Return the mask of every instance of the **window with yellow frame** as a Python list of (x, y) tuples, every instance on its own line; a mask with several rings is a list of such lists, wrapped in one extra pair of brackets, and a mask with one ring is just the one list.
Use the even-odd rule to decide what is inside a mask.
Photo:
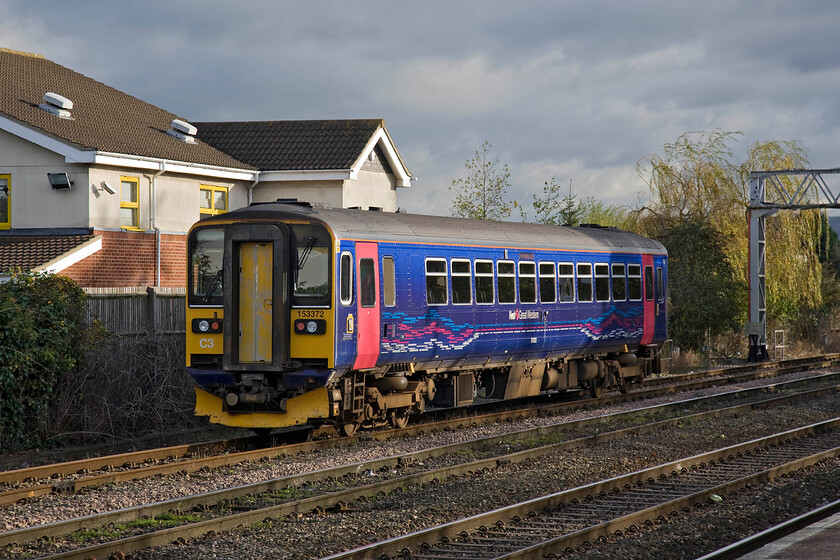
[(7, 174), (0, 174), (0, 230), (11, 229), (11, 176)]
[(133, 177), (121, 176), (120, 199), (120, 224), (123, 229), (139, 229), (139, 213), (140, 209), (139, 198), (139, 178)]
[(224, 187), (208, 185), (200, 185), (200, 215), (216, 215), (226, 212), (228, 208), (228, 188)]

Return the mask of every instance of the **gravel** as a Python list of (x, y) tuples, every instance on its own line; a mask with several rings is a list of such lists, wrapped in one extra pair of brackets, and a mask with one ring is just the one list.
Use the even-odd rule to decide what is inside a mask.
[[(184, 545), (179, 545), (133, 554), (137, 558), (233, 558), (252, 556), (275, 558), (316, 558), (343, 549), (422, 528), (528, 498), (606, 478), (781, 430), (783, 426), (795, 427), (837, 415), (836, 397), (821, 399), (822, 405), (794, 406), (758, 412), (739, 418), (724, 418), (698, 426), (693, 425), (552, 456), (524, 464), (506, 466), (488, 473), (471, 475), (356, 504), (354, 510), (342, 514), (310, 515), (227, 533)], [(0, 529), (6, 530), (126, 507), (349, 463), (469, 440), (505, 432), (684, 399), (686, 393), (589, 411), (580, 411), (556, 417), (529, 419), (383, 442), (363, 441), (354, 446), (189, 474), (162, 477), (85, 490), (73, 495), (51, 495), (36, 501), (0, 508)], [(767, 384), (765, 379), (735, 387), (731, 386), (693, 393), (698, 396)], [(20, 555), (21, 549), (7, 550), (0, 557)], [(784, 381), (807, 376), (812, 373), (786, 376)]]
[[(258, 557), (284, 559), (302, 559), (319, 558), (343, 550), (417, 530), (549, 493), (578, 486), (735, 443), (835, 416), (837, 403), (831, 398), (806, 407), (784, 407), (745, 416), (718, 419), (698, 425), (685, 426), (561, 453), (520, 464), (507, 465), (489, 472), (471, 474), (354, 504), (354, 510), (338, 514), (319, 515), (313, 514), (197, 540), (183, 545), (173, 545), (135, 553), (134, 558), (165, 560), (180, 558), (227, 558)], [(646, 553), (626, 557), (648, 557)], [(679, 558), (683, 556), (659, 556), (663, 558)]]

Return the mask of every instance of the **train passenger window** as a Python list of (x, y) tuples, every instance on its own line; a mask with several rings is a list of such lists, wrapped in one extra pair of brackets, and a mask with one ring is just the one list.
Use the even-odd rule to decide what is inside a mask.
[(560, 296), (560, 302), (567, 303), (574, 302), (575, 298), (574, 277), (574, 265), (571, 263), (558, 263), (559, 292)]
[(578, 263), (577, 266), (578, 288), (578, 302), (591, 302), (593, 294), (592, 277), (592, 265), (587, 263)]
[(223, 272), (224, 230), (215, 228), (202, 228), (194, 231), (190, 236), (188, 247), (190, 268), (189, 275), (189, 305), (216, 305), (221, 306), (223, 302)]
[(453, 304), (464, 305), (472, 303), (472, 293), (471, 264), (470, 260), (460, 260), (452, 259), (451, 264), (452, 288)]
[(391, 307), (395, 306), (396, 295), (395, 276), (395, 269), (394, 258), (390, 256), (385, 256), (383, 260), (382, 274), (383, 278), (383, 302), (386, 307)]
[(649, 266), (646, 266), (644, 279), (645, 283), (645, 297), (646, 301), (654, 301), (654, 286), (653, 271), (653, 267)]
[(602, 302), (611, 300), (610, 299), (609, 265), (601, 263), (602, 264), (595, 264), (595, 291), (596, 301)]
[(498, 281), (498, 293), (499, 303), (516, 303), (516, 289), (515, 266), (512, 261), (501, 261), (497, 263)]
[(492, 261), (485, 261), (475, 260), (475, 296), (477, 304), (491, 304), (495, 302), (494, 285), (494, 271)]
[(537, 299), (536, 286), (536, 266), (534, 262), (519, 262), (519, 294), (521, 303), (536, 303)]
[(351, 304), (353, 300), (353, 278), (352, 257), (350, 253), (345, 252), (341, 254), (340, 265), (340, 299), (342, 304), (347, 305)]
[(662, 267), (656, 267), (656, 291), (657, 299), (660, 303), (664, 301), (664, 290), (663, 271)]
[(615, 263), (611, 265), (612, 283), (612, 295), (614, 301), (626, 301), (626, 288), (625, 269), (625, 265), (621, 263)]
[(552, 303), (556, 302), (556, 275), (554, 262), (539, 262), (540, 303)]
[(628, 276), (628, 293), (630, 301), (642, 301), (641, 266), (638, 264), (629, 264), (627, 268)]
[(447, 264), (445, 259), (428, 259), (426, 262), (426, 281), (427, 303), (430, 305), (444, 305), (448, 303), (447, 274)]
[(363, 258), (359, 260), (360, 302), (362, 307), (376, 307), (376, 290), (375, 281), (376, 283), (375, 273), (374, 260), (369, 258)]

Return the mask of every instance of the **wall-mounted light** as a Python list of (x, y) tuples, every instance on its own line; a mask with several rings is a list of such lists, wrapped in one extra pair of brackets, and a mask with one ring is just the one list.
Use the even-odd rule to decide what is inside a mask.
[(71, 189), (73, 182), (69, 180), (68, 173), (47, 173), (50, 184), (53, 189), (60, 190), (64, 190)]
[(112, 195), (116, 193), (116, 190), (106, 182), (102, 181), (97, 189), (98, 190), (103, 190), (109, 194)]

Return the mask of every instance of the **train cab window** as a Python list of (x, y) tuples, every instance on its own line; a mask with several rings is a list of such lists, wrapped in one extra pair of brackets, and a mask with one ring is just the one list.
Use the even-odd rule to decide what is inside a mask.
[(375, 273), (374, 260), (369, 258), (361, 258), (359, 263), (360, 302), (362, 307), (376, 307), (376, 283)]
[(629, 264), (627, 268), (628, 276), (628, 295), (630, 301), (642, 301), (641, 266), (638, 264)]
[(191, 233), (188, 244), (190, 269), (189, 274), (189, 305), (206, 305), (219, 306), (223, 304), (223, 270), (224, 230), (216, 228), (197, 229)]
[(516, 289), (515, 266), (512, 261), (500, 261), (497, 263), (498, 285), (498, 293), (499, 303), (516, 303)]
[(610, 280), (609, 265), (605, 264), (595, 264), (595, 291), (596, 301), (603, 302), (610, 300)]
[(578, 299), (579, 302), (592, 302), (593, 298), (592, 271), (592, 265), (588, 263), (577, 263), (577, 275), (578, 281), (577, 285)]
[(343, 305), (350, 305), (353, 301), (353, 276), (352, 257), (350, 253), (345, 252), (341, 254), (340, 265), (340, 300)]
[(447, 262), (443, 259), (428, 259), (426, 262), (426, 285), (427, 303), (430, 305), (446, 305), (448, 301), (447, 276)]
[(519, 294), (521, 303), (536, 303), (537, 299), (536, 286), (536, 266), (534, 262), (519, 262)]
[(555, 265), (551, 262), (539, 262), (539, 283), (540, 303), (556, 303), (556, 276)]
[(654, 286), (653, 271), (653, 267), (647, 265), (644, 270), (645, 293), (645, 297), (646, 301), (654, 301)]
[(476, 260), (474, 264), (475, 268), (475, 295), (476, 303), (481, 304), (493, 304), (495, 300), (494, 285), (494, 270), (492, 261), (488, 261)]
[(558, 263), (559, 294), (560, 302), (567, 303), (574, 302), (575, 298), (574, 277), (574, 265), (571, 263)]
[(664, 302), (664, 290), (663, 271), (662, 267), (656, 267), (656, 291), (657, 301)]
[(614, 263), (611, 265), (612, 287), (612, 295), (614, 301), (626, 301), (626, 288), (625, 269), (625, 265), (621, 263)]
[(387, 256), (383, 258), (382, 272), (383, 280), (383, 304), (387, 307), (391, 307), (395, 306), (396, 300), (396, 292), (395, 269), (394, 257)]
[(458, 305), (467, 305), (472, 303), (472, 292), (471, 263), (469, 260), (452, 259), (451, 264), (451, 276), (453, 304)]
[(332, 259), (332, 241), (326, 229), (319, 225), (305, 225), (301, 224), (292, 226), (292, 232), (294, 248), (292, 253), (293, 273), (293, 288), (292, 307), (328, 307), (330, 303), (330, 263)]

